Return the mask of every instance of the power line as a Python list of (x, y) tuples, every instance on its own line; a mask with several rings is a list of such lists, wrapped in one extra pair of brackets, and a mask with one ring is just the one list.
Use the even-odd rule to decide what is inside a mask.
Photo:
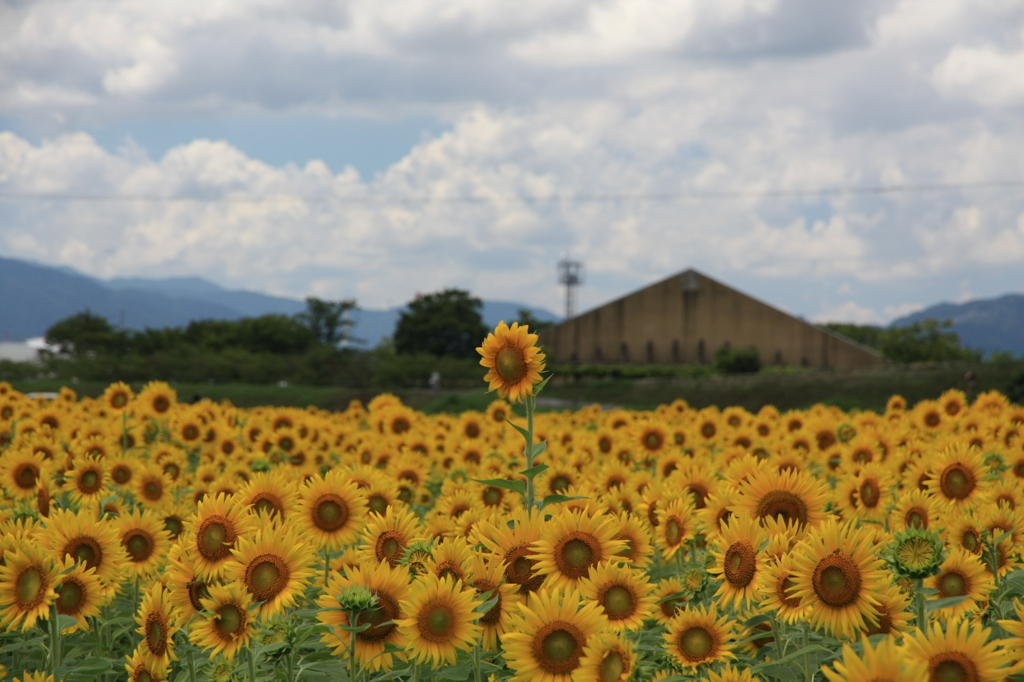
[(516, 202), (529, 204), (617, 202), (648, 203), (695, 200), (796, 198), (825, 196), (902, 194), (992, 189), (1024, 188), (1024, 181), (1005, 181), (909, 184), (862, 186), (842, 186), (807, 189), (682, 191), (655, 193), (628, 193), (528, 195), (524, 194), (443, 197), (380, 195), (351, 196), (329, 195), (274, 194), (263, 196), (242, 195), (226, 196), (195, 195), (89, 194), (34, 192), (0, 192), (0, 200), (117, 203), (179, 203), (184, 202), (238, 204), (250, 204), (280, 201), (299, 201), (308, 203), (366, 205), (485, 204), (507, 202)]

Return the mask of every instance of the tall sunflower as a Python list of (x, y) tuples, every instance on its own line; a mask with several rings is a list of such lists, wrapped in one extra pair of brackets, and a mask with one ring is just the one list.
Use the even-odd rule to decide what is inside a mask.
[(56, 582), (58, 593), (56, 600), (57, 614), (70, 616), (76, 619), (76, 623), (62, 630), (62, 634), (68, 634), (81, 630), (89, 630), (89, 618), (99, 615), (101, 609), (109, 600), (112, 595), (106, 590), (93, 569), (79, 563), (75, 563), (70, 557), (65, 557), (62, 572)]
[(787, 623), (793, 623), (804, 619), (811, 606), (803, 604), (800, 598), (793, 595), (796, 584), (794, 580), (794, 555), (789, 552), (766, 564), (757, 581), (757, 589), (760, 597), (762, 610), (766, 612), (773, 612), (778, 619)]
[(336, 549), (355, 541), (364, 527), (369, 513), (365, 495), (350, 478), (343, 469), (331, 469), (323, 477), (317, 476), (304, 483), (299, 496), (299, 512), (296, 517), (298, 526), (307, 531), (320, 548)]
[(618, 632), (624, 630), (640, 630), (645, 619), (652, 618), (655, 602), (652, 592), (654, 587), (647, 579), (642, 571), (624, 566), (615, 562), (608, 562), (594, 569), (589, 577), (580, 579), (579, 584), (581, 594), (599, 604), (611, 630)]
[(929, 493), (937, 500), (945, 503), (947, 507), (957, 508), (968, 507), (984, 494), (990, 484), (985, 478), (986, 473), (983, 461), (983, 455), (981, 451), (961, 443), (955, 443), (942, 450), (937, 457), (930, 458), (931, 468), (931, 475), (926, 483)]
[(121, 544), (128, 556), (127, 567), (131, 575), (137, 577), (146, 577), (161, 569), (164, 563), (164, 558), (170, 546), (170, 534), (165, 530), (163, 520), (160, 515), (151, 510), (138, 509), (133, 512), (122, 514), (113, 522), (118, 529)]
[(491, 651), (497, 650), (499, 638), (506, 632), (511, 612), (515, 611), (518, 598), (518, 585), (506, 582), (504, 567), (500, 557), (493, 555), (488, 556), (475, 552), (470, 559), (470, 567), (471, 577), (469, 583), (476, 591), (479, 597), (485, 601), (496, 599), (494, 605), (479, 618), (481, 628), (484, 648)]
[(0, 457), (0, 482), (10, 497), (16, 500), (29, 500), (35, 498), (41, 480), (48, 476), (52, 465), (42, 454), (27, 447), (11, 447), (6, 449)]
[(388, 506), (383, 516), (369, 514), (368, 521), (364, 527), (362, 537), (363, 543), (358, 551), (362, 559), (372, 564), (384, 560), (394, 567), (398, 565), (407, 547), (414, 541), (421, 538), (418, 519), (413, 512), (404, 507)]
[(231, 558), (231, 551), (240, 537), (251, 534), (255, 527), (255, 520), (249, 513), (224, 495), (202, 499), (198, 504), (196, 512), (185, 524), (187, 533), (182, 536), (181, 542), (188, 547), (194, 557), (196, 571), (202, 577), (215, 579), (220, 577), (226, 564)]
[(636, 671), (637, 657), (631, 642), (612, 633), (602, 632), (590, 638), (585, 646), (579, 666), (572, 678), (574, 682), (627, 682), (633, 678)]
[(57, 596), (54, 588), (59, 575), (52, 559), (48, 553), (30, 543), (22, 543), (19, 547), (5, 553), (0, 564), (0, 626), (9, 631), (17, 629), (26, 630), (32, 627), (40, 617), (47, 617), (50, 606)]
[(519, 603), (519, 613), (512, 617), (509, 630), (502, 639), (505, 661), (515, 674), (512, 679), (516, 682), (569, 682), (573, 674), (580, 666), (584, 651), (589, 639), (600, 631), (602, 619), (596, 603), (584, 600), (574, 588), (566, 591), (543, 589), (533, 595), (529, 606)]
[(355, 633), (355, 654), (360, 666), (375, 671), (392, 667), (395, 656), (403, 657), (396, 650), (400, 642), (396, 621), (405, 618), (401, 603), (409, 594), (410, 572), (404, 567), (393, 567), (385, 560), (376, 565), (362, 564), (346, 571), (345, 575), (333, 575), (316, 603), (321, 609), (317, 614), (317, 620), (331, 629), (320, 637), (336, 656), (346, 653), (350, 650), (352, 632), (338, 627), (350, 625), (349, 616), (342, 604), (343, 595), (352, 587), (365, 587), (376, 598), (376, 607), (359, 615), (356, 625), (369, 625), (367, 629)]
[(657, 523), (655, 527), (655, 539), (664, 560), (672, 559), (678, 551), (685, 548), (686, 541), (695, 537), (697, 532), (697, 524), (691, 500), (684, 496), (673, 499), (663, 498), (660, 502), (656, 513)]
[(77, 457), (72, 468), (65, 473), (64, 477), (65, 481), (64, 486), (73, 502), (79, 506), (91, 506), (97, 504), (109, 494), (109, 479), (104, 462), (98, 457)]
[(191, 624), (189, 636), (194, 645), (211, 650), (211, 657), (219, 654), (231, 662), (239, 650), (249, 645), (256, 631), (254, 606), (248, 591), (241, 589), (238, 583), (227, 585), (210, 586), (208, 596), (202, 600), (203, 611), (199, 615), (198, 619)]
[(518, 402), (533, 394), (534, 386), (541, 381), (541, 373), (544, 369), (545, 356), (537, 347), (538, 335), (529, 333), (528, 326), (514, 322), (510, 328), (502, 321), (485, 339), (482, 346), (476, 349), (482, 357), (480, 364), (489, 370), (483, 379), (489, 382), (489, 390), (497, 390), (499, 397)]
[(231, 551), (234, 558), (224, 565), (224, 575), (230, 580), (235, 580), (242, 583), (257, 605), (260, 617), (273, 616), (296, 602), (296, 598), (315, 574), (313, 566), (315, 558), (308, 536), (301, 534), (294, 529), (286, 529), (275, 522), (267, 522), (251, 537), (239, 537)]
[(552, 587), (559, 586), (567, 588), (574, 587), (580, 579), (587, 577), (593, 569), (614, 558), (617, 553), (625, 549), (624, 542), (615, 539), (615, 526), (612, 517), (597, 517), (563, 508), (558, 510), (542, 529), (541, 538), (535, 545), (535, 553), (529, 557), (537, 561), (536, 570), (547, 575), (547, 584)]
[(995, 587), (991, 574), (986, 572), (986, 567), (980, 558), (961, 547), (953, 547), (939, 569), (939, 573), (925, 580), (927, 587), (937, 590), (936, 599), (965, 596), (963, 601), (955, 605), (937, 610), (936, 615), (945, 620), (954, 620), (985, 607), (990, 593)]
[(469, 651), (481, 634), (481, 627), (474, 622), (475, 592), (462, 590), (462, 583), (447, 576), (441, 577), (428, 573), (420, 578), (412, 585), (407, 598), (400, 604), (407, 617), (396, 621), (400, 635), (410, 658), (438, 667), (442, 664), (454, 664), (459, 650)]
[(760, 519), (771, 516), (786, 521), (795, 521), (801, 526), (815, 526), (825, 519), (824, 507), (828, 498), (824, 484), (803, 471), (789, 470), (780, 473), (762, 463), (759, 467), (750, 473), (747, 481), (739, 486), (739, 494), (733, 512), (743, 510)]
[(90, 568), (94, 568), (98, 577), (103, 581), (105, 586), (112, 586), (116, 584), (127, 563), (127, 555), (120, 543), (120, 538), (114, 523), (106, 520), (97, 520), (94, 513), (58, 509), (52, 511), (46, 522), (46, 529), (41, 534), (42, 542), (56, 554), (56, 560), (61, 561), (68, 556)]
[(840, 636), (849, 636), (877, 622), (877, 595), (887, 583), (888, 579), (875, 552), (869, 529), (840, 523), (831, 519), (811, 531), (794, 553), (793, 596), (810, 607), (807, 617), (813, 627)]
[(717, 598), (738, 608), (742, 605), (751, 605), (755, 599), (758, 574), (763, 568), (766, 558), (760, 550), (766, 544), (768, 537), (755, 517), (743, 513), (731, 517), (730, 521), (722, 524), (721, 539), (711, 551), (715, 563), (707, 569), (713, 575), (718, 576), (722, 583), (716, 594)]
[(297, 487), (288, 474), (287, 469), (279, 468), (266, 472), (258, 472), (234, 494), (241, 505), (252, 509), (254, 513), (278, 517), (289, 522), (293, 520), (292, 516), (297, 506)]
[(668, 631), (664, 635), (665, 649), (675, 662), (687, 668), (695, 668), (703, 664), (736, 658), (732, 651), (732, 641), (733, 628), (732, 623), (726, 615), (719, 617), (716, 608), (712, 606), (706, 610), (701, 607), (683, 609), (668, 625)]
[(155, 581), (146, 591), (135, 619), (139, 626), (136, 631), (143, 636), (139, 649), (148, 667), (162, 676), (166, 673), (172, 660), (176, 660), (173, 638), (178, 629), (173, 621), (172, 612), (163, 584)]
[(928, 679), (927, 667), (919, 662), (908, 661), (901, 649), (893, 638), (883, 638), (876, 647), (872, 647), (866, 635), (861, 635), (861, 655), (848, 644), (843, 645), (842, 660), (833, 663), (831, 668), (822, 665), (821, 671), (829, 682), (863, 682), (867, 680), (883, 680), (887, 682), (917, 682)]
[(964, 619), (956, 623), (950, 623), (944, 631), (939, 623), (934, 623), (928, 632), (918, 630), (905, 636), (902, 649), (904, 659), (912, 664), (923, 665), (927, 670), (927, 679), (931, 681), (947, 680), (992, 681), (1004, 679), (1007, 672), (1006, 667), (1012, 660), (1012, 652), (999, 648), (999, 640), (991, 640), (991, 629), (979, 627), (969, 619)]

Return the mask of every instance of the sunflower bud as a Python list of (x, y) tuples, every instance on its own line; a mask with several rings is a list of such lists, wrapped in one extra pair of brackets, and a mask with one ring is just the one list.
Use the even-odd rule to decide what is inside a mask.
[(936, 574), (946, 555), (945, 545), (937, 532), (913, 527), (894, 535), (887, 561), (898, 575), (914, 579), (922, 579)]
[(341, 608), (350, 613), (355, 612), (360, 613), (372, 610), (377, 606), (377, 598), (370, 589), (362, 585), (352, 585), (344, 589), (339, 596), (338, 601)]

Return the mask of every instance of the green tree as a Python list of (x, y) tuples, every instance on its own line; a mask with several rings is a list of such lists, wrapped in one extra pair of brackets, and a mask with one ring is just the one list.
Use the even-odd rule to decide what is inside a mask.
[(105, 318), (87, 310), (57, 322), (47, 330), (45, 337), (48, 344), (59, 347), (61, 353), (78, 357), (90, 354), (123, 351), (126, 343), (126, 335), (122, 332), (115, 330)]
[(347, 314), (358, 309), (355, 299), (348, 299), (340, 301), (327, 301), (312, 297), (306, 297), (306, 310), (295, 317), (311, 331), (320, 344), (335, 347), (341, 343), (353, 340), (351, 334), (351, 329), (354, 323)]
[(529, 309), (523, 308), (519, 308), (516, 321), (521, 325), (527, 325), (531, 333), (536, 333), (540, 330), (550, 326), (551, 322), (543, 321), (537, 318)]
[(407, 309), (401, 313), (393, 339), (396, 352), (400, 354), (428, 353), (437, 356), (460, 357), (474, 357), (476, 348), (481, 344), (488, 331), (481, 319), (482, 300), (471, 296), (467, 290), (447, 289), (441, 292), (419, 296), (407, 305)]
[(885, 330), (880, 327), (872, 325), (861, 325), (850, 323), (827, 323), (821, 326), (828, 330), (839, 334), (849, 339), (868, 347), (877, 349), (881, 347), (883, 338), (885, 334)]
[(902, 363), (933, 361), (979, 360), (979, 353), (961, 347), (957, 333), (948, 331), (952, 326), (952, 320), (939, 321), (934, 319), (925, 319), (904, 327), (891, 328), (884, 331), (880, 348), (884, 357), (893, 362)]

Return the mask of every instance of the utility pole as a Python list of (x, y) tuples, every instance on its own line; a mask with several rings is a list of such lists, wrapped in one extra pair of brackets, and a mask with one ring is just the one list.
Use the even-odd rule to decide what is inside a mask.
[(584, 268), (582, 262), (571, 260), (567, 255), (558, 262), (559, 283), (566, 286), (566, 308), (565, 319), (568, 320), (576, 316), (576, 288), (583, 283), (584, 277)]

